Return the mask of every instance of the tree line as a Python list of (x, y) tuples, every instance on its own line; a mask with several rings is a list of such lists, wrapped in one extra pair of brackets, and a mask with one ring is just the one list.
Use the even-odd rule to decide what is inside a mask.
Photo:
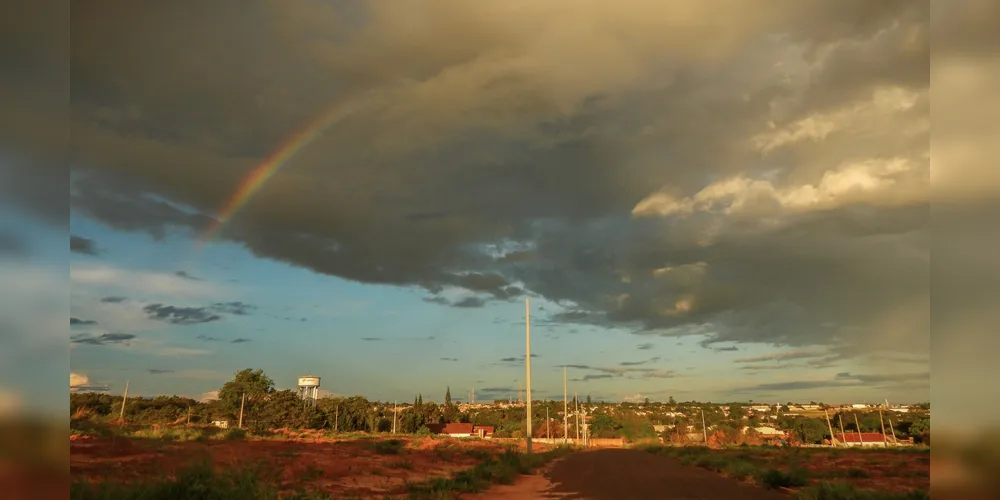
[[(397, 408), (395, 426), (398, 433), (427, 433), (429, 425), (458, 422), (494, 427), (496, 437), (524, 437), (526, 422), (524, 407), (488, 406), (461, 411), (451, 398), (450, 388), (446, 388), (443, 403), (425, 401), (419, 393), (412, 403), (396, 405), (390, 402), (372, 401), (360, 396), (319, 398), (314, 405), (292, 390), (277, 390), (273, 380), (261, 370), (245, 369), (238, 372), (218, 390), (218, 399), (205, 402), (178, 396), (159, 396), (151, 398), (128, 398), (122, 415), (127, 422), (142, 425), (210, 425), (213, 421), (224, 420), (236, 425), (242, 408), (244, 429), (259, 430), (285, 428), (325, 430), (343, 432), (390, 432), (393, 427), (393, 409)], [(702, 432), (702, 412), (711, 434), (719, 434), (719, 440), (738, 440), (743, 427), (773, 425), (791, 435), (793, 442), (818, 443), (830, 437), (826, 419), (800, 416), (780, 416), (775, 420), (755, 413), (747, 417), (739, 405), (730, 405), (728, 415), (717, 405), (690, 402), (678, 403), (671, 397), (667, 404), (592, 402), (588, 396), (578, 404), (587, 406), (591, 437), (635, 440), (662, 437), (665, 441), (682, 442), (688, 434)], [(564, 427), (563, 401), (539, 401), (532, 405), (532, 433), (535, 438), (576, 436), (578, 422), (572, 413), (578, 402), (574, 399), (569, 405), (570, 414)], [(121, 412), (122, 397), (101, 393), (71, 393), (70, 412), (74, 419), (115, 419)], [(883, 417), (888, 432), (890, 423), (900, 439), (913, 438), (916, 443), (929, 441), (929, 416), (918, 414), (887, 414)], [(834, 432), (839, 434), (841, 418), (848, 432), (882, 432), (878, 412), (831, 413)], [(653, 424), (665, 424), (672, 428), (658, 435), (654, 430)], [(678, 410), (686, 416), (675, 415)]]

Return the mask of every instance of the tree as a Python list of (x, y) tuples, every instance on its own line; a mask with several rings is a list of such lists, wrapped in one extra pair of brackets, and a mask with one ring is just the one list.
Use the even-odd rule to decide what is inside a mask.
[(650, 401), (648, 397), (644, 398), (644, 405), (649, 405)]
[(264, 374), (263, 370), (247, 368), (235, 373), (233, 380), (226, 382), (219, 390), (218, 397), (232, 416), (238, 418), (241, 402), (244, 407), (244, 422), (256, 428), (260, 426), (259, 417), (268, 396), (275, 391), (273, 380)]
[(592, 400), (590, 395), (588, 394), (586, 398), (586, 404), (588, 405), (592, 404)]
[(676, 401), (673, 396), (670, 396), (668, 400), (668, 404), (672, 406), (674, 406), (676, 405)]
[(445, 398), (445, 404), (447, 405), (451, 405), (452, 401), (452, 399), (450, 391), (450, 386), (447, 386)]

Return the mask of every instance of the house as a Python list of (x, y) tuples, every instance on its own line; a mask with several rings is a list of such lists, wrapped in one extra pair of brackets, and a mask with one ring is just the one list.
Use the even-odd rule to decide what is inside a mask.
[(469, 437), (492, 438), (495, 430), (494, 426), (475, 426), (471, 423), (447, 423), (445, 424), (430, 424), (426, 426), (432, 433), (446, 435), (458, 438)]
[(211, 422), (213, 426), (224, 429), (227, 429), (229, 426), (229, 421), (227, 420), (215, 420)]
[(845, 434), (837, 433), (835, 437), (836, 441), (850, 447), (859, 446), (885, 446), (887, 441), (885, 436), (881, 433), (874, 432), (866, 433), (859, 433), (855, 432)]
[(486, 439), (488, 438), (492, 438), (495, 430), (494, 426), (473, 426), (473, 434), (477, 437)]

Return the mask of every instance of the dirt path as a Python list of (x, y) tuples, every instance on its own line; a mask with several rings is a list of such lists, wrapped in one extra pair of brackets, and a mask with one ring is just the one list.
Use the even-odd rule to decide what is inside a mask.
[(550, 465), (538, 475), (522, 477), (515, 485), (497, 487), (483, 494), (467, 498), (500, 498), (510, 500), (549, 498), (592, 500), (662, 499), (667, 500), (728, 500), (737, 498), (751, 500), (788, 500), (787, 495), (750, 486), (703, 469), (684, 465), (674, 459), (635, 450), (619, 449), (604, 449), (573, 454)]

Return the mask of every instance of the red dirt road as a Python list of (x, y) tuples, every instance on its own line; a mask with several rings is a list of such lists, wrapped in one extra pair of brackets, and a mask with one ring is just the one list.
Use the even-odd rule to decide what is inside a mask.
[(778, 492), (760, 489), (697, 467), (687, 466), (670, 457), (659, 456), (638, 450), (620, 449), (603, 449), (572, 454), (551, 464), (538, 476), (522, 477), (515, 485), (498, 487), (469, 499), (495, 499), (522, 500), (548, 498), (595, 500), (661, 499), (666, 500), (726, 500), (735, 499), (758, 500), (788, 500), (788, 496)]

